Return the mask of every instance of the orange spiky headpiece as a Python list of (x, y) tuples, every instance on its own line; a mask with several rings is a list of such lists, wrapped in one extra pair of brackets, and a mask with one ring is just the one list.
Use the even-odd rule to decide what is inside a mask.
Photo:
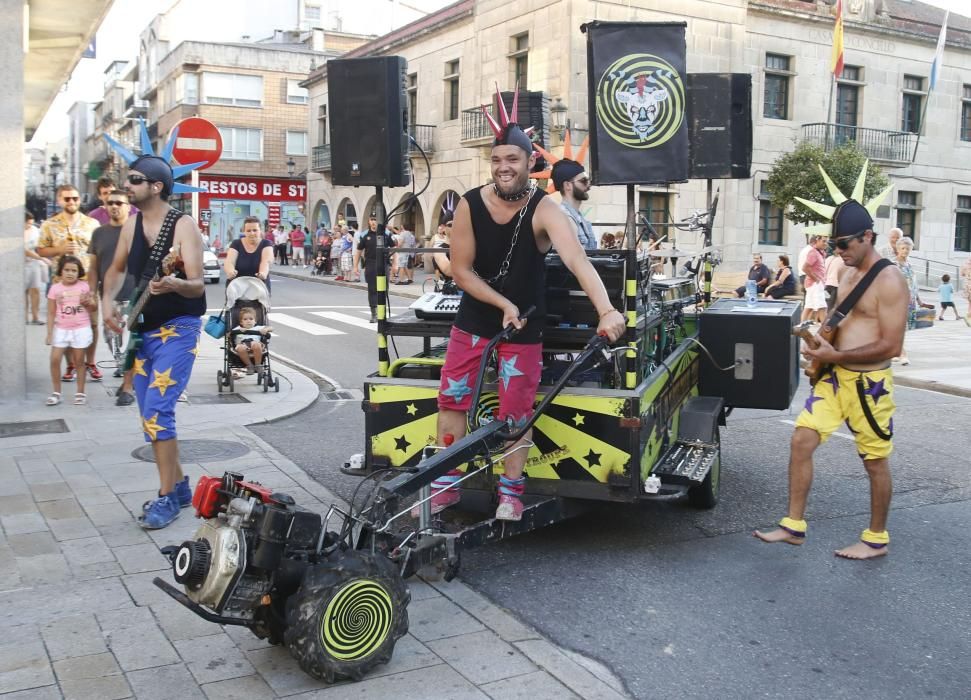
[[(549, 166), (546, 170), (530, 174), (531, 178), (548, 180), (546, 191), (551, 194), (556, 191), (552, 178), (552, 166), (560, 160), (550, 152), (537, 144), (533, 144), (534, 149), (540, 153), (544, 158)], [(573, 156), (570, 131), (566, 130), (564, 134), (564, 148), (563, 159), (570, 159), (582, 164), (586, 157), (589, 143), (589, 136), (585, 137), (580, 146), (575, 157)]]

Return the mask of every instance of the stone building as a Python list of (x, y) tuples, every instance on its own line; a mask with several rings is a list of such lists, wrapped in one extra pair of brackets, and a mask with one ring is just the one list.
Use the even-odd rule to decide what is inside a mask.
[[(429, 154), (430, 174), (420, 157), (411, 157), (417, 190), (430, 180), (415, 209), (398, 220), (429, 236), (448, 192), (461, 193), (488, 180), (488, 132), (477, 108), (493, 101), (494, 83), (509, 91), (519, 77), (521, 88), (543, 94), (544, 126), (557, 155), (563, 131), (552, 124), (551, 105), (563, 105), (574, 143), (588, 130), (586, 39), (579, 26), (588, 21), (686, 21), (688, 72), (731, 72), (752, 74), (753, 163), (751, 179), (714, 181), (721, 197), (714, 233), (729, 269), (742, 269), (755, 249), (767, 255), (797, 251), (805, 242), (801, 227), (785, 221), (764, 195), (763, 184), (774, 161), (800, 141), (857, 142), (894, 182), (893, 200), (881, 211), (876, 225), (881, 232), (897, 224), (916, 237), (917, 256), (938, 262), (937, 273), (963, 261), (971, 250), (971, 177), (967, 155), (971, 145), (971, 19), (951, 14), (942, 74), (934, 92), (928, 96), (930, 67), (944, 12), (914, 0), (845, 0), (845, 70), (835, 86), (829, 69), (834, 9), (824, 0), (632, 0), (625, 3), (587, 0), (463, 0), (359, 47), (346, 56), (400, 55), (406, 57), (411, 130)], [(308, 184), (312, 222), (331, 224), (340, 216), (354, 222), (373, 209), (373, 189), (332, 186), (326, 115), (341, 105), (328, 97), (326, 64), (321, 66), (303, 82), (309, 91), (312, 158)], [(637, 188), (637, 207), (653, 221), (678, 220), (707, 205), (707, 182), (693, 181), (686, 184)], [(589, 216), (601, 231), (616, 230), (626, 211), (624, 187), (593, 188)], [(386, 191), (385, 204), (390, 210), (408, 194), (403, 188)], [(697, 247), (697, 234), (677, 233), (677, 247)], [(916, 132), (925, 104), (927, 127), (918, 145)], [(834, 109), (829, 113), (829, 92), (834, 91)]]

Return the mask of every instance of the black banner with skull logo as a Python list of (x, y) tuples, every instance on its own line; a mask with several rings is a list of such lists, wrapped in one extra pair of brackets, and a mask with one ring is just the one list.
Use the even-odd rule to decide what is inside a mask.
[(689, 172), (688, 130), (686, 116), (686, 23), (608, 22), (591, 22), (581, 28), (587, 33), (588, 93), (591, 128), (590, 141), (591, 176), (597, 185), (624, 184), (655, 184), (687, 181)]

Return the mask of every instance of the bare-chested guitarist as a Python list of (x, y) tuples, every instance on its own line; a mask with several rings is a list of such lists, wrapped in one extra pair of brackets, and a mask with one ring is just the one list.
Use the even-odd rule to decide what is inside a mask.
[[(844, 422), (853, 435), (870, 482), (871, 508), (869, 527), (863, 531), (860, 541), (835, 552), (837, 556), (852, 559), (867, 559), (887, 554), (889, 541), (886, 526), (892, 491), (892, 484), (888, 458), (892, 450), (894, 401), (891, 359), (901, 353), (906, 323), (909, 294), (905, 280), (897, 267), (892, 265), (879, 271), (872, 283), (838, 327), (833, 345), (819, 336), (819, 347), (802, 351), (807, 358), (834, 367), (826, 371), (813, 388), (797, 421), (791, 441), (788, 514), (780, 521), (778, 529), (767, 532), (754, 531), (756, 537), (768, 543), (782, 542), (799, 546), (806, 540), (805, 510), (813, 475), (813, 453)], [(834, 211), (832, 241), (846, 266), (839, 280), (838, 301), (842, 301), (881, 257), (875, 247), (876, 237), (871, 216), (861, 204), (848, 199)]]

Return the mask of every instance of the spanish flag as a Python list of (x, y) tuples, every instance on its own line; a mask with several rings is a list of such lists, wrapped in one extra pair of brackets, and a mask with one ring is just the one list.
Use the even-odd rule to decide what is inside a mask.
[(833, 43), (831, 55), (831, 71), (836, 79), (841, 75), (844, 65), (844, 44), (843, 5), (842, 0), (837, 0), (836, 7), (836, 16), (833, 34)]

